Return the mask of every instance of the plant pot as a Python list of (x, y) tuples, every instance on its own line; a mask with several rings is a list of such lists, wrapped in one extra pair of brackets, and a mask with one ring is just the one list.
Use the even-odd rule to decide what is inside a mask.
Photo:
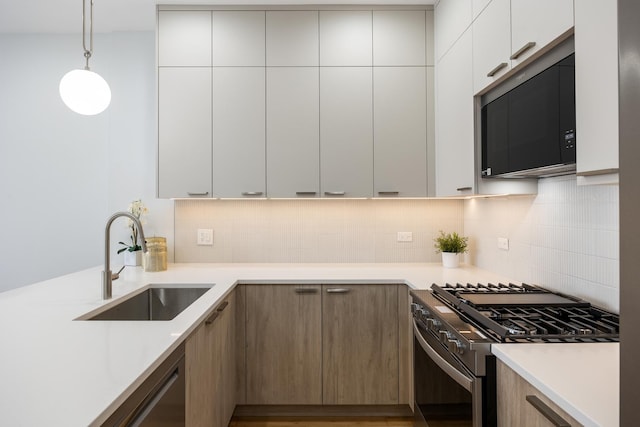
[(442, 252), (442, 261), (443, 267), (448, 268), (458, 268), (459, 266), (459, 255), (458, 253), (450, 252)]
[(132, 252), (128, 251), (123, 251), (124, 257), (124, 265), (129, 266), (140, 266), (142, 262), (142, 251), (136, 251)]

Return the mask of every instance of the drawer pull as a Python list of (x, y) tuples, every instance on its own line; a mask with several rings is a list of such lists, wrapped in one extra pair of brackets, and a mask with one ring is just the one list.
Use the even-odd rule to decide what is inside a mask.
[(468, 191), (472, 190), (472, 187), (468, 186), (470, 187), (462, 187), (456, 188), (456, 191)]
[(571, 427), (571, 425), (565, 420), (556, 412), (536, 396), (534, 395), (527, 395), (526, 400), (556, 427)]
[(210, 193), (208, 191), (206, 192), (187, 192), (187, 195), (190, 196), (206, 196)]
[(343, 294), (348, 293), (352, 290), (348, 288), (329, 288), (325, 291), (328, 293), (330, 293)]
[(225, 301), (219, 305), (217, 309), (217, 312), (222, 312), (228, 305), (229, 304), (228, 301)]
[(487, 77), (492, 77), (502, 69), (508, 65), (506, 62), (503, 62), (498, 65), (493, 69), (487, 73)]
[(325, 191), (324, 194), (326, 196), (343, 196), (345, 195), (345, 191)]
[(399, 195), (399, 191), (378, 191), (378, 195), (383, 196), (397, 196)]
[(211, 324), (220, 316), (220, 312), (219, 311), (215, 311), (205, 322), (206, 325), (210, 325)]
[(314, 196), (318, 193), (314, 191), (296, 191), (295, 195), (296, 194), (298, 196)]
[(535, 46), (536, 46), (536, 42), (528, 42), (522, 47), (511, 55), (510, 60), (515, 60), (519, 57), (524, 53)]
[(318, 289), (316, 288), (296, 288), (295, 291), (296, 293), (301, 294), (313, 294), (317, 293)]
[(242, 192), (241, 195), (244, 196), (262, 196), (263, 194), (263, 192), (261, 191), (251, 191), (247, 192)]

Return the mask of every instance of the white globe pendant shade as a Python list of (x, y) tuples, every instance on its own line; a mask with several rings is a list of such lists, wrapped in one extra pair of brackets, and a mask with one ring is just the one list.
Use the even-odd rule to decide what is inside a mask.
[(73, 111), (79, 114), (86, 115), (95, 115), (100, 113), (106, 109), (109, 105), (111, 100), (111, 91), (107, 82), (101, 76), (94, 72), (87, 70), (75, 69), (64, 75), (59, 84), (59, 89), (60, 95), (64, 103)]

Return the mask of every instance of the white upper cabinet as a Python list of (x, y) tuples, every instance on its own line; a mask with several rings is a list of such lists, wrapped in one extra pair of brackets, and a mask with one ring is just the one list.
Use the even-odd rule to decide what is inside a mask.
[(373, 66), (421, 66), (426, 65), (426, 21), (425, 10), (420, 11), (373, 11)]
[(491, 1), (492, 0), (472, 0), (472, 5), (473, 17), (474, 21), (478, 16)]
[(213, 180), (214, 196), (225, 198), (265, 196), (266, 188), (265, 179), (265, 67), (218, 67), (213, 70)]
[(267, 67), (266, 141), (267, 145), (267, 196), (272, 197), (319, 197), (319, 185), (319, 71), (317, 67)]
[(426, 67), (378, 67), (373, 70), (374, 109), (374, 196), (426, 197), (427, 193), (427, 123), (425, 119), (427, 115), (427, 82)]
[[(535, 52), (574, 26), (574, 0), (511, 0), (511, 51), (512, 66), (514, 67), (528, 58)], [(600, 4), (603, 8), (609, 5)], [(583, 0), (576, 0), (577, 4)]]
[(213, 66), (265, 66), (265, 11), (213, 11)]
[(468, 29), (445, 56), (440, 61), (436, 70), (436, 196), (457, 196), (474, 194), (476, 190), (475, 185), (474, 128), (473, 112), (472, 57), (472, 32)]
[(212, 62), (212, 13), (208, 11), (159, 11), (158, 16), (158, 66), (211, 66)]
[(320, 47), (320, 66), (372, 66), (372, 11), (320, 11), (319, 21)]
[(510, 0), (493, 0), (474, 22), (472, 27), (473, 37), (473, 47), (474, 93), (479, 91), (503, 75), (511, 69), (511, 62), (509, 58), (511, 50), (510, 9)]
[(266, 11), (266, 66), (319, 66), (319, 58), (318, 11)]
[(322, 67), (320, 71), (320, 102), (321, 190), (323, 196), (372, 197), (373, 179), (372, 67)]
[(617, 173), (619, 165), (619, 112), (617, 5), (613, 1), (604, 8), (601, 2), (594, 0), (578, 0), (575, 5), (576, 132), (577, 142), (577, 172), (579, 184), (602, 183), (613, 183), (618, 181)]
[(211, 167), (212, 151), (212, 106), (211, 89), (212, 80), (210, 67), (161, 67), (158, 71), (158, 192), (159, 198), (212, 197), (212, 171)]
[(435, 52), (436, 63), (450, 49), (457, 40), (471, 24), (472, 20), (472, 0), (441, 0), (435, 9)]

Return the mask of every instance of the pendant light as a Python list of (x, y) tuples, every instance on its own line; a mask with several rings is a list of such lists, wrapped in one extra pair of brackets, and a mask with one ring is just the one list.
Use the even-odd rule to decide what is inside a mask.
[(89, 60), (93, 51), (93, 6), (94, 0), (88, 0), (90, 3), (90, 9), (89, 50), (86, 46), (85, 18), (86, 14), (85, 4), (87, 0), (82, 0), (82, 38), (84, 54), (86, 61), (84, 69), (75, 69), (65, 74), (61, 80), (59, 86), (60, 95), (64, 103), (73, 111), (79, 114), (86, 115), (95, 115), (100, 113), (106, 109), (109, 105), (111, 100), (111, 91), (106, 81), (97, 73), (90, 71), (89, 66)]

